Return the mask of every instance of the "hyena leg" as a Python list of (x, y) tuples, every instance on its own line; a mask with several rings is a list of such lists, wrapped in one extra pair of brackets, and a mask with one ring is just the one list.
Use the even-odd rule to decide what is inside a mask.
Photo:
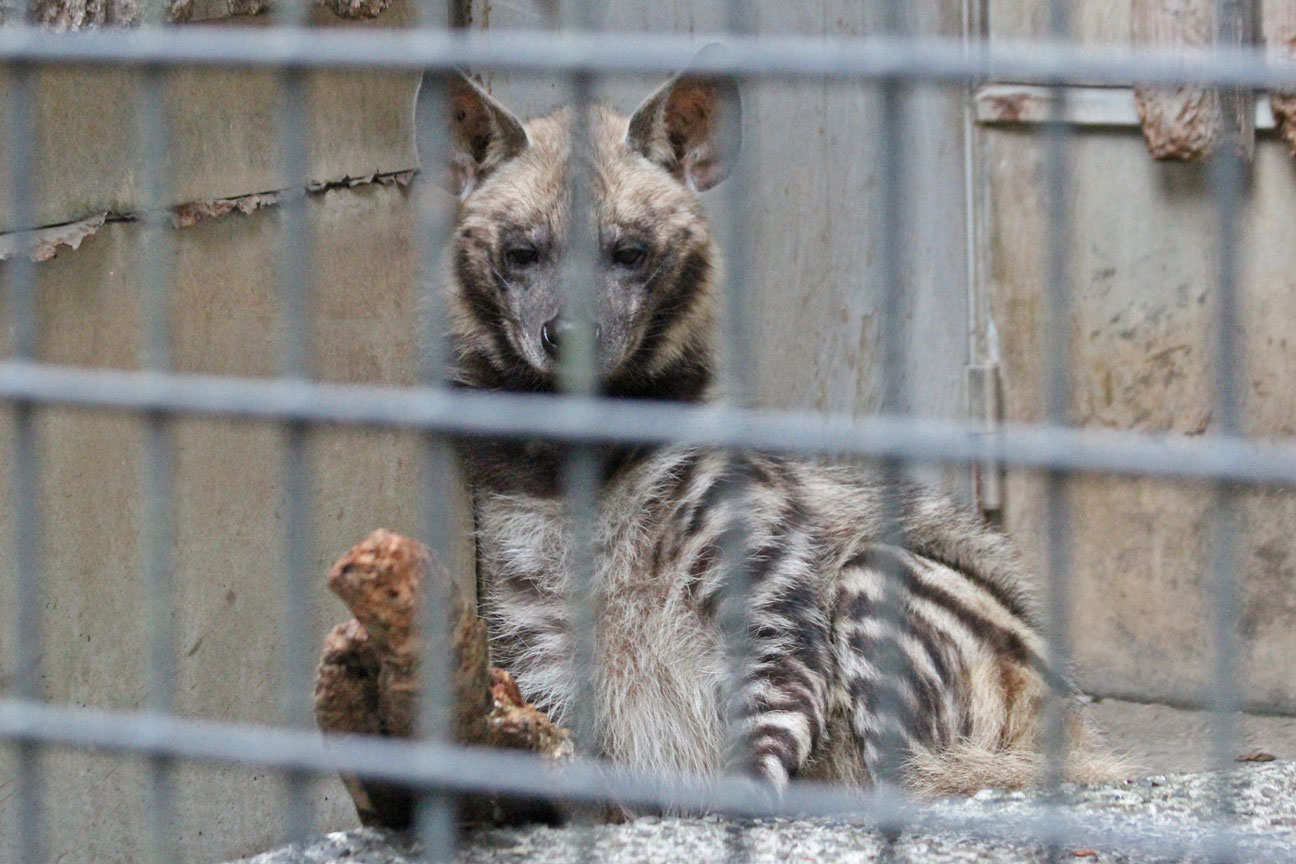
[(737, 742), (729, 756), (729, 768), (746, 771), (779, 789), (804, 767), (825, 736), (829, 692), (834, 677), (831, 632), (832, 583), (818, 567), (818, 541), (800, 485), (778, 461), (759, 457), (716, 456), (692, 472), (693, 482), (682, 496), (690, 504), (682, 510), (684, 549), (682, 570), (702, 574), (693, 590), (697, 613), (725, 633), (746, 632), (741, 666), (726, 677), (724, 706)]
[(958, 632), (951, 632), (940, 614), (929, 614), (921, 602), (915, 602), (916, 568), (924, 561), (901, 549), (878, 544), (869, 546), (848, 561), (839, 574), (833, 621), (833, 645), (839, 678), (837, 685), (847, 702), (847, 715), (869, 779), (904, 783), (904, 770), (914, 754), (948, 747), (966, 731), (968, 674)]
[(738, 741), (734, 765), (779, 788), (804, 767), (825, 736), (833, 665), (830, 631), (830, 594), (811, 562), (811, 540), (793, 523), (783, 522), (773, 539), (767, 534), (746, 558), (748, 592), (745, 606), (747, 641), (733, 709)]
[(750, 625), (748, 668), (739, 697), (739, 728), (742, 732), (737, 757), (748, 772), (780, 789), (803, 768), (824, 738), (826, 726), (831, 660), (828, 618), (816, 607), (800, 605), (794, 597), (806, 597), (794, 588), (787, 594), (771, 599), (754, 611), (758, 621)]

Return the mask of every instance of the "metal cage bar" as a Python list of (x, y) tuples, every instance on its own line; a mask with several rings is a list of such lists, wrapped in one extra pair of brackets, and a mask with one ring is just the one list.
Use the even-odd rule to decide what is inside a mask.
[(980, 425), (929, 418), (871, 417), (866, 422), (839, 415), (806, 416), (805, 412), (644, 404), (571, 396), (539, 396), (505, 393), (443, 392), (438, 388), (368, 386), (174, 373), (162, 374), (64, 366), (0, 360), (0, 400), (137, 413), (152, 411), (185, 416), (225, 416), (268, 422), (289, 418), (300, 422), (402, 428), (501, 438), (538, 438), (611, 444), (685, 443), (726, 448), (758, 448), (780, 452), (876, 459), (901, 456), (917, 464), (969, 465), (992, 460), (1011, 467), (1203, 480), (1225, 479), (1246, 485), (1296, 485), (1296, 444), (1226, 435), (1185, 438), (1160, 434), (1008, 424), (989, 436)]
[[(12, 504), (15, 515), (13, 531), (13, 626), (10, 635), (14, 660), (14, 692), (20, 699), (42, 699), (43, 625), (44, 592), (41, 585), (43, 549), (42, 516), (40, 509), (40, 445), (37, 418), (38, 406), (28, 400), (17, 400), (10, 404), (13, 440), (10, 473)], [(9, 92), (6, 108), (7, 138), (11, 175), (11, 208), (19, 224), (32, 224), (37, 182), (35, 172), (35, 70), (31, 64), (10, 64), (7, 69)], [(44, 860), (47, 846), (42, 750), (34, 742), (19, 742), (16, 748), (17, 840), (12, 853), (22, 861)], [(11, 324), (11, 356), (20, 360), (39, 361), (39, 319), (36, 272), (32, 261), (20, 254), (6, 269), (7, 316)]]
[[(151, 712), (170, 713), (174, 700), (173, 653), (176, 640), (173, 613), (177, 591), (173, 576), (175, 529), (173, 516), (174, 438), (169, 417), (152, 411), (145, 416), (141, 485), (144, 510), (142, 537), (148, 609), (149, 653), (147, 706)], [(165, 107), (168, 80), (164, 69), (147, 67), (138, 97), (138, 153), (145, 205), (142, 249), (144, 344), (142, 368), (163, 374), (172, 368), (170, 320), (171, 245), (169, 241), (169, 166), (166, 153), (168, 128)], [(145, 803), (149, 814), (148, 859), (155, 864), (176, 860), (173, 763), (163, 755), (149, 759), (149, 780)]]
[[(1240, 217), (1245, 173), (1242, 152), (1243, 143), (1237, 120), (1243, 95), (1234, 89), (1219, 94), (1226, 131), (1210, 161), (1209, 178), (1218, 230), (1215, 319), (1213, 330), (1214, 410), (1220, 435), (1239, 435), (1244, 427), (1244, 361), (1238, 336), (1240, 324), (1239, 273)], [(1235, 714), (1241, 701), (1241, 654), (1238, 643), (1239, 597), (1236, 572), (1240, 527), (1237, 516), (1240, 499), (1231, 483), (1219, 482), (1214, 489), (1212, 529), (1214, 544), (1208, 587), (1214, 609), (1210, 620), (1215, 662), (1212, 670), (1213, 714), (1211, 728), (1213, 760), (1218, 771), (1215, 806), (1221, 822), (1234, 812), (1234, 800), (1232, 760), (1240, 733)], [(1224, 44), (1243, 39), (1243, 8), (1252, 5), (1248, 0), (1214, 0), (1216, 37)], [(1233, 840), (1222, 833), (1211, 837), (1204, 851), (1212, 862), (1226, 863), (1237, 861), (1238, 850)]]
[[(309, 180), (309, 116), (306, 78), (309, 70), (286, 67), (278, 74), (280, 163), (283, 190), (280, 209), (281, 255), (276, 292), (279, 314), (279, 375), (290, 383), (312, 378), (310, 323), (312, 300), (311, 236), (306, 192)], [(281, 424), (281, 481), (283, 514), (283, 586), (280, 617), (284, 644), (280, 699), (285, 724), (310, 728), (313, 724), (312, 697), (316, 651), (312, 638), (312, 589), (315, 576), (310, 570), (310, 509), (313, 484), (309, 453), (310, 429), (307, 424), (286, 420)], [(284, 773), (284, 823), (286, 840), (293, 843), (309, 835), (314, 818), (307, 778), (295, 772)], [(310, 6), (305, 0), (290, 0), (277, 8), (275, 33), (305, 24)]]
[[(1067, 426), (1071, 412), (1071, 283), (1068, 265), (1070, 246), (1070, 218), (1067, 195), (1072, 179), (1069, 160), (1069, 129), (1065, 123), (1067, 95), (1061, 81), (1050, 93), (1049, 119), (1044, 138), (1044, 180), (1046, 200), (1047, 244), (1043, 250), (1045, 283), (1042, 289), (1043, 320), (1040, 344), (1045, 423), (1058, 427)], [(1044, 568), (1049, 662), (1054, 669), (1069, 669), (1070, 645), (1071, 498), (1066, 474), (1050, 469), (1044, 475), (1045, 538)], [(1063, 855), (1060, 839), (1047, 834), (1065, 803), (1061, 789), (1067, 756), (1066, 700), (1071, 697), (1052, 679), (1044, 708), (1044, 745), (1046, 761), (1044, 784), (1053, 805), (1041, 818), (1045, 829), (1048, 860), (1057, 863)], [(1056, 41), (1067, 41), (1074, 16), (1065, 0), (1048, 0), (1048, 35)]]
[[(1200, 853), (1197, 842), (1179, 833), (1101, 822), (1077, 813), (1062, 813), (1043, 831), (1037, 816), (954, 815), (910, 802), (887, 801), (844, 787), (806, 781), (795, 782), (778, 801), (752, 784), (716, 784), (700, 779), (635, 772), (580, 758), (557, 770), (541, 770), (542, 757), (500, 750), (461, 747), (366, 736), (336, 736), (327, 741), (304, 730), (183, 719), (173, 716), (66, 708), (8, 699), (0, 705), (0, 736), (6, 739), (118, 754), (165, 753), (176, 759), (254, 765), (324, 774), (342, 771), (364, 777), (463, 793), (479, 791), (589, 803), (614, 799), (628, 806), (687, 809), (759, 816), (846, 818), (857, 824), (878, 825), (900, 818), (909, 830), (950, 832), (974, 837), (1025, 842), (1053, 841), (1175, 860)], [(1247, 853), (1259, 860), (1282, 860), (1290, 851), (1285, 841), (1245, 837)], [(1216, 834), (1241, 846), (1243, 837), (1233, 828), (1222, 827)]]
[[(935, 37), (866, 37), (750, 36), (700, 33), (689, 36), (645, 33), (542, 33), (515, 29), (486, 35), (416, 29), (332, 31), (293, 27), (256, 30), (222, 27), (168, 30), (164, 36), (142, 30), (59, 33), (9, 24), (0, 29), (0, 63), (84, 63), (134, 66), (147, 64), (263, 68), (360, 68), (450, 71), (463, 68), (541, 73), (666, 74), (682, 69), (772, 80), (795, 78), (864, 81), (898, 80), (957, 84), (994, 78), (1046, 85), (1081, 80), (1093, 85), (1180, 85), (1282, 90), (1296, 88), (1296, 63), (1279, 63), (1260, 49), (1219, 47), (1190, 55), (1172, 50), (1060, 43), (1050, 40), (964, 44), (961, 40)], [(698, 43), (709, 38), (726, 44), (724, 55), (696, 56)]]
[[(445, 78), (426, 74), (419, 88), (415, 126), (424, 184), (415, 189), (416, 233), (421, 241), (416, 271), (419, 282), (420, 328), (424, 348), (420, 355), (420, 385), (441, 391), (450, 358), (443, 326), (447, 311), (438, 287), (440, 275), (440, 253), (452, 228), (443, 207), (439, 207), (431, 189), (450, 158), (446, 132), (450, 110)], [(451, 729), (449, 621), (434, 612), (447, 604), (424, 601), (419, 623), (422, 640), (420, 679), (423, 694), (419, 706), (419, 731), (428, 741), (447, 742)], [(429, 433), (423, 440), (420, 485), (422, 489), (424, 538), (430, 549), (449, 565), (454, 554), (452, 505), (457, 476), (451, 448), (444, 437)], [(458, 843), (454, 797), (436, 792), (420, 797), (416, 813), (417, 832), (426, 855), (434, 861), (451, 860)], [(453, 590), (452, 586), (427, 585), (425, 597), (441, 599), (442, 592)], [(420, 20), (430, 27), (433, 19), (431, 3), (422, 3), (419, 10)]]

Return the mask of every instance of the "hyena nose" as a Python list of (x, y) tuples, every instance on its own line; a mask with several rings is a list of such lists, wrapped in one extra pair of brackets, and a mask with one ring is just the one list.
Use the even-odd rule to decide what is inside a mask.
[(557, 357), (561, 341), (571, 332), (572, 326), (570, 322), (560, 317), (556, 317), (542, 324), (541, 335), (541, 342), (547, 354), (553, 358)]
[[(574, 329), (573, 323), (565, 318), (558, 316), (544, 323), (541, 330), (541, 342), (546, 352), (551, 357), (556, 359), (563, 340), (569, 337)], [(595, 327), (595, 341), (598, 342), (601, 336), (601, 328)]]

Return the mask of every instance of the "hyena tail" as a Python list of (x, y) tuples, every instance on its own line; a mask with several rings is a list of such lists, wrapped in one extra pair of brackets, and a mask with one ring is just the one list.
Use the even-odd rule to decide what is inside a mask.
[[(987, 788), (1010, 790), (1037, 787), (1046, 781), (1050, 765), (1036, 734), (1002, 746), (987, 746), (978, 742), (963, 741), (939, 748), (918, 747), (911, 750), (905, 763), (905, 783), (911, 793), (922, 798), (968, 796)], [(1098, 739), (1097, 735), (1072, 707), (1069, 711), (1066, 750), (1062, 766), (1061, 778), (1064, 782), (1093, 783), (1123, 780), (1137, 775), (1139, 767), (1134, 760), (1108, 751)]]
[[(873, 543), (851, 558), (839, 573), (839, 597), (834, 624), (838, 669), (851, 695), (852, 726), (871, 772), (882, 767), (887, 737), (906, 754), (900, 778), (912, 791), (922, 796), (966, 795), (984, 788), (1022, 788), (1046, 781), (1049, 766), (1044, 754), (1045, 707), (1053, 688), (1063, 695), (1067, 744), (1062, 776), (1067, 781), (1091, 782), (1129, 776), (1131, 765), (1106, 754), (1081, 714), (1080, 698), (1070, 680), (1049, 668), (1045, 638), (1015, 603), (970, 574), (899, 547)], [(889, 610), (879, 601), (890, 590), (902, 601)]]

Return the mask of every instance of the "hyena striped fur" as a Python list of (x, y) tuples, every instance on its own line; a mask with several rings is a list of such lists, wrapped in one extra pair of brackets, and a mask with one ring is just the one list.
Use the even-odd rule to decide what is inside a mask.
[[(638, 768), (707, 774), (742, 767), (780, 787), (793, 775), (871, 785), (888, 769), (887, 752), (900, 752), (899, 779), (916, 792), (935, 794), (1028, 784), (1039, 774), (1042, 706), (1049, 686), (1035, 588), (1007, 541), (943, 498), (915, 489), (886, 487), (864, 473), (776, 457), (676, 446), (607, 453), (595, 525), (596, 667), (592, 674), (598, 750), (605, 756)], [(447, 270), (456, 387), (551, 393), (564, 326), (562, 255), (570, 230), (597, 232), (599, 381), (606, 396), (693, 402), (707, 399), (713, 386), (717, 250), (698, 194), (723, 179), (736, 154), (739, 100), (733, 84), (685, 75), (665, 84), (629, 118), (602, 107), (591, 108), (586, 159), (593, 211), (573, 214), (569, 182), (571, 112), (567, 109), (524, 123), (470, 81), (451, 84), (452, 182), (460, 200)], [(513, 672), (525, 695), (561, 721), (572, 716), (581, 672), (571, 664), (572, 530), (558, 489), (562, 452), (554, 443), (474, 442), (460, 446), (474, 494), (483, 598), (496, 662)], [(722, 633), (725, 561), (737, 562), (746, 584), (747, 665), (734, 674)], [(1089, 744), (1087, 729), (1071, 705), (1069, 778), (1095, 779), (1119, 768)], [(744, 746), (726, 746), (732, 728)]]

